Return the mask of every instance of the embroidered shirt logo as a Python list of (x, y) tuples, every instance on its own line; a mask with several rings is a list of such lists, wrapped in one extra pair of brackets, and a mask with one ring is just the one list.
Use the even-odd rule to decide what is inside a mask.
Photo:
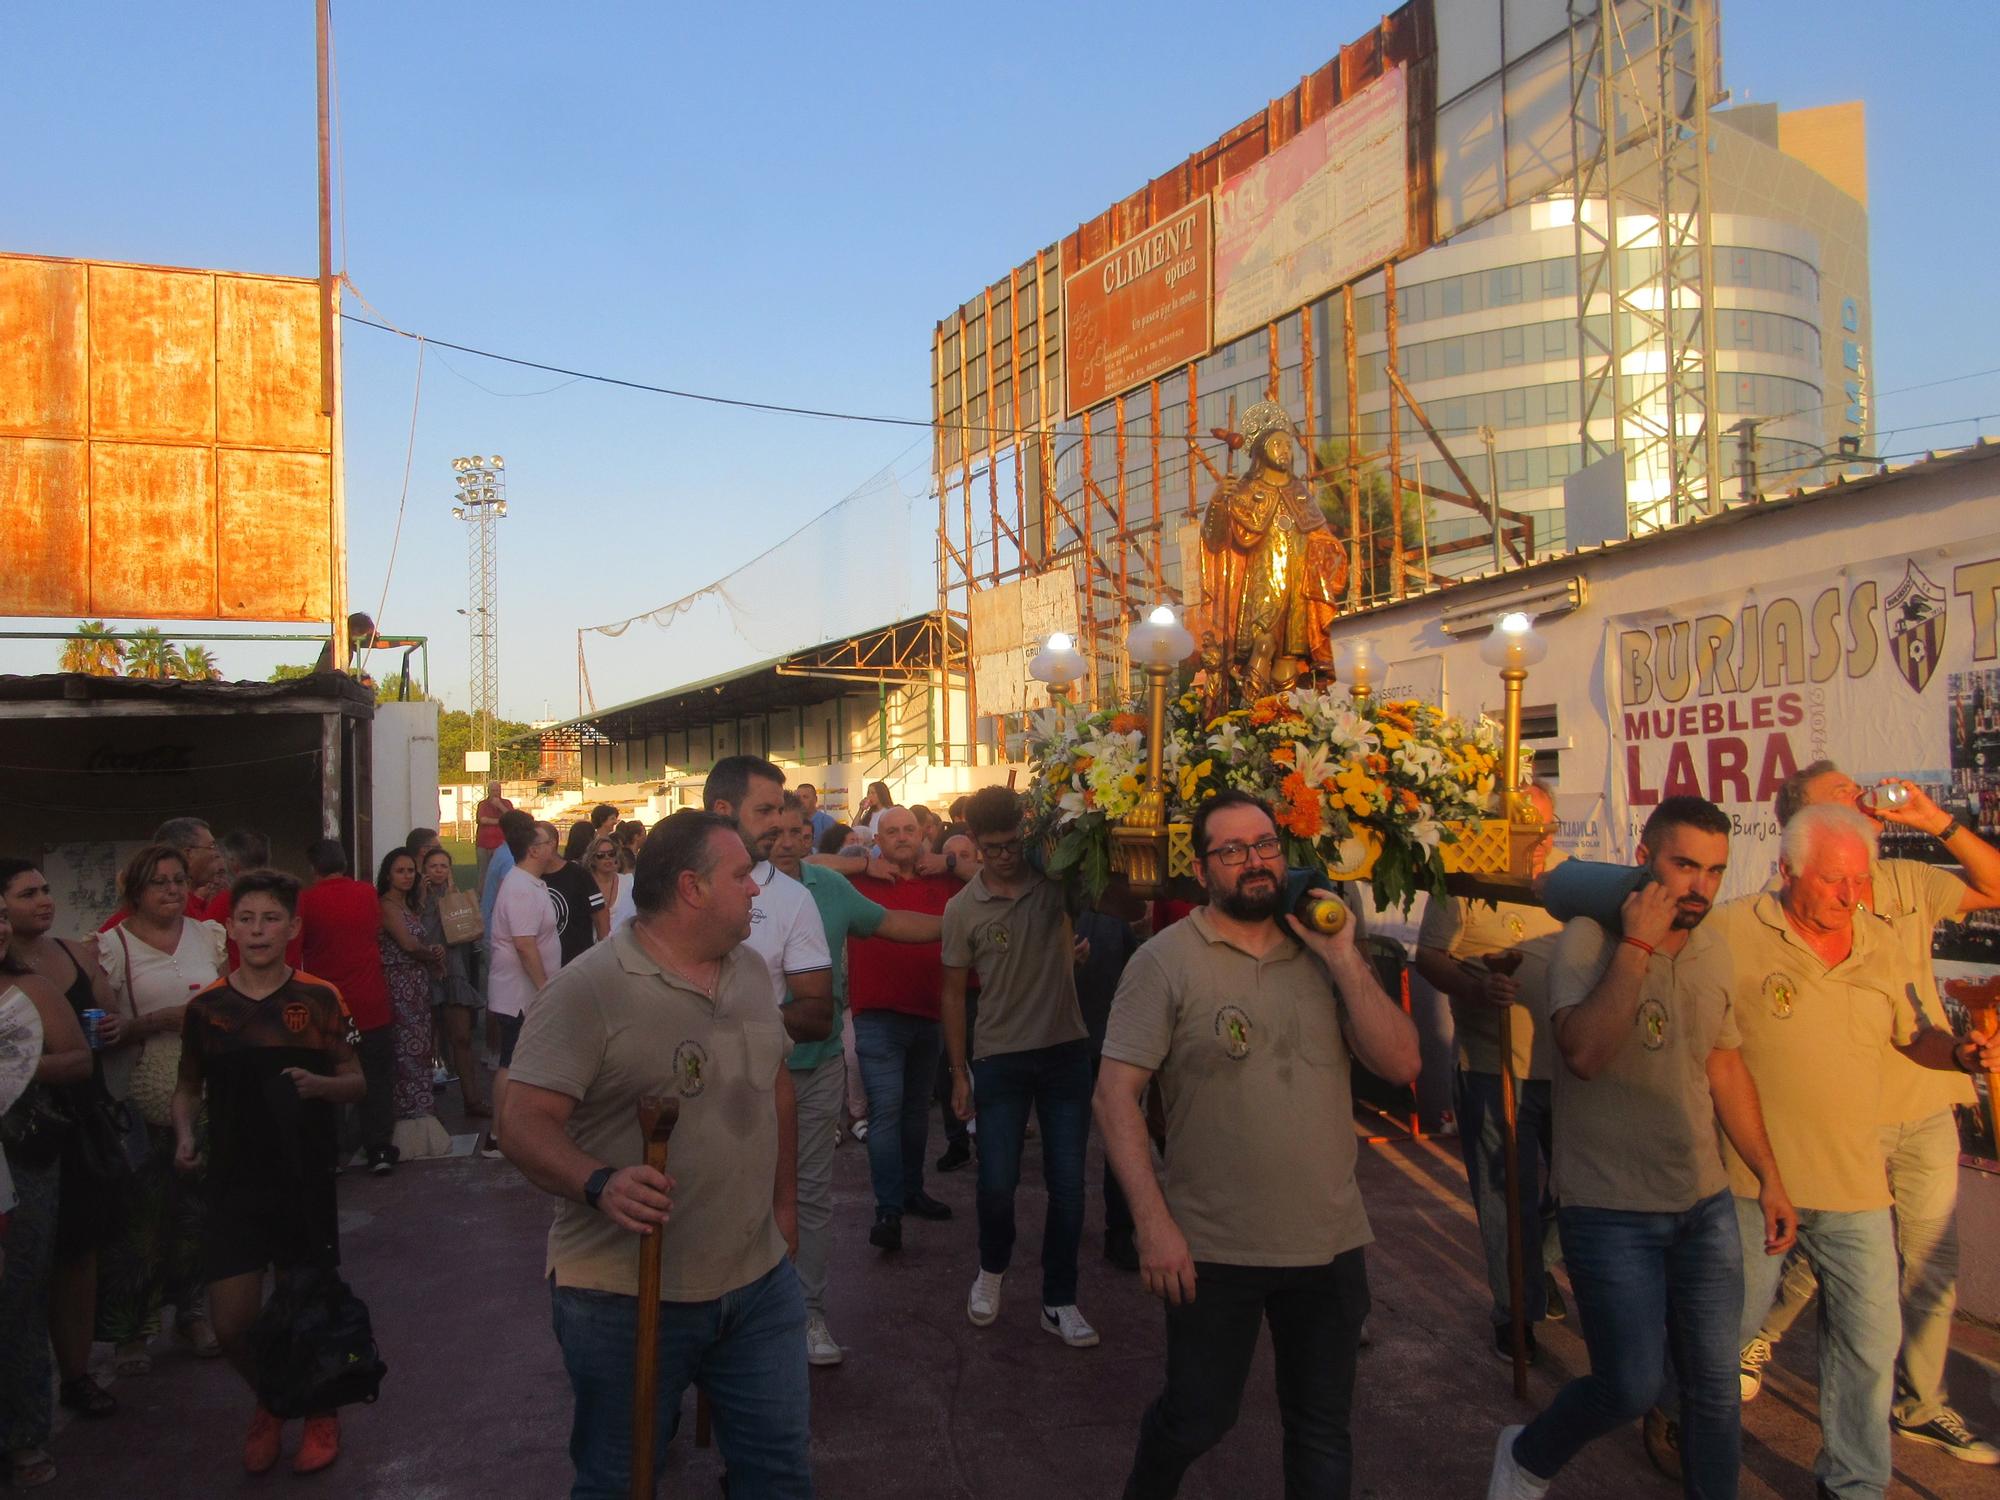
[(1235, 1005), (1224, 1005), (1216, 1011), (1213, 1023), (1215, 1034), (1231, 1060), (1241, 1061), (1250, 1054), (1252, 1037), (1252, 1024), (1246, 1013)]
[(1642, 1042), (1647, 1050), (1656, 1051), (1664, 1047), (1669, 1018), (1667, 1009), (1659, 999), (1650, 997), (1642, 1002), (1636, 1019)]
[(710, 1059), (706, 1049), (697, 1041), (685, 1040), (676, 1047), (672, 1061), (673, 1074), (676, 1088), (681, 1097), (690, 1099), (700, 1096), (705, 1090)]
[(1782, 972), (1774, 972), (1766, 977), (1762, 984), (1762, 991), (1773, 1016), (1779, 1019), (1789, 1019), (1793, 1014), (1798, 991), (1798, 982), (1791, 976)]

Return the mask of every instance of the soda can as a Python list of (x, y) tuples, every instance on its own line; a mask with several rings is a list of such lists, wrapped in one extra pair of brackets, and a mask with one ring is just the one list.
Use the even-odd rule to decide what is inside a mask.
[(93, 1050), (99, 1050), (102, 1045), (100, 1034), (101, 1023), (107, 1018), (107, 1012), (98, 1008), (92, 1008), (81, 1012), (79, 1019), (83, 1028), (88, 1046)]

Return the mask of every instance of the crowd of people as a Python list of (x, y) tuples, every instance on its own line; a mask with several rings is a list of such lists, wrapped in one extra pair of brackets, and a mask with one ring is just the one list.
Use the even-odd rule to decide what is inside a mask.
[[(892, 1259), (910, 1234), (956, 1236), (926, 1174), (975, 1167), (964, 1315), (978, 1329), (1004, 1318), (1023, 1153), (1038, 1138), (1045, 1198), (1034, 1324), (1069, 1349), (1101, 1341), (1079, 1303), (1089, 1132), (1104, 1139), (1102, 1256), (1163, 1301), (1167, 1347), (1159, 1394), (1139, 1413), (1127, 1497), (1166, 1497), (1233, 1425), (1263, 1324), (1271, 1328), (1287, 1497), (1349, 1494), (1356, 1455), (1348, 1421), (1369, 1304), (1350, 1077), (1355, 1064), (1394, 1085), (1419, 1074), (1418, 1032), (1355, 938), (1302, 925), (1270, 808), (1234, 791), (1202, 806), (1192, 836), (1203, 905), (1141, 904), (1117, 888), (1082, 906), (1031, 857), (1017, 794), (993, 785), (937, 811), (898, 805), (879, 782), (846, 824), (768, 760), (732, 755), (710, 771), (702, 803), (648, 829), (603, 803), (565, 832), (489, 792), (476, 813), (477, 890), (462, 890), (436, 830), (416, 828), (362, 880), (335, 839), (302, 850), (308, 882), (277, 873), (261, 836), (173, 818), (123, 868), (120, 908), (91, 940), (71, 939), (39, 867), (0, 859), (0, 1047), (33, 1034), (34, 1079), (1, 1120), (0, 1434), (15, 1487), (48, 1483), (54, 1403), (96, 1421), (119, 1409), (91, 1369), (92, 1342), (107, 1342), (119, 1377), (146, 1375), (165, 1335), (256, 1380), (248, 1343), (270, 1269), (337, 1264), (335, 1173), (392, 1174), (407, 1156), (445, 1154), (436, 1091), (456, 1085), (478, 1146), (559, 1199), (547, 1253), (556, 1335), (573, 1394), (575, 1497), (629, 1493), (638, 1299), (659, 1298), (655, 1467), (692, 1383), (706, 1392), (733, 1495), (809, 1496), (810, 1369), (848, 1359), (827, 1318), (838, 1144), (864, 1145), (873, 1202), (866, 1242)], [(1714, 904), (1730, 858), (1728, 818), (1691, 796), (1658, 804), (1628, 871), (1534, 853), (1542, 904), (1432, 899), (1416, 942), (1415, 967), (1450, 1003), (1457, 1039), (1454, 1097), (1500, 1358), (1536, 1358), (1535, 1326), (1575, 1314), (1591, 1368), (1495, 1445), (1488, 1500), (1533, 1500), (1587, 1442), (1637, 1419), (1654, 1459), (1696, 1496), (1736, 1493), (1741, 1405), (1757, 1396), (1773, 1347), (1819, 1289), (1822, 1495), (1882, 1496), (1895, 1433), (1978, 1464), (2000, 1457), (1952, 1408), (1943, 1378), (1955, 1295), (1956, 1107), (2000, 1041), (1953, 1034), (1928, 963), (1934, 924), (2000, 903), (2000, 854), (1922, 795), (1864, 817), (1858, 785), (1824, 762), (1795, 775), (1778, 797), (1783, 857), (1759, 895)], [(1960, 871), (1876, 857), (1881, 818), (1935, 836)], [(308, 1414), (292, 1467), (308, 1474), (335, 1462), (340, 1426), (330, 1410)], [(242, 1459), (256, 1473), (280, 1461), (284, 1424), (255, 1404)], [(667, 1170), (646, 1165), (639, 1109), (677, 1106)], [(1507, 1229), (1510, 1138), (1521, 1235), (1519, 1345)], [(640, 1241), (660, 1235), (659, 1286), (640, 1286)]]

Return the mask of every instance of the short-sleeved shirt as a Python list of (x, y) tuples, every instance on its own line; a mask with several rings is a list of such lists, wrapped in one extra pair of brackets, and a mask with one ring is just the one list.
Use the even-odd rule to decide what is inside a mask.
[(302, 1100), (284, 1070), (296, 1068), (327, 1077), (351, 1057), (359, 1035), (336, 987), (308, 973), (295, 971), (279, 989), (259, 1000), (244, 994), (225, 976), (190, 1000), (182, 1027), (181, 1082), (204, 1091), (210, 1132), (207, 1180), (210, 1191), (283, 1192), (324, 1179), (330, 1184), (336, 1155), (338, 1107), (325, 1100)]
[[(1520, 948), (1531, 940), (1558, 935), (1563, 924), (1541, 907), (1515, 903), (1495, 903), (1462, 897), (1433, 898), (1427, 904), (1417, 940), (1419, 948), (1437, 949), (1452, 959), (1474, 961)], [(1501, 1012), (1485, 1002), (1446, 997), (1454, 1021), (1459, 1067), (1469, 1072), (1498, 1074), (1501, 1070), (1500, 1034)], [(1517, 1005), (1511, 1020), (1514, 1073), (1517, 1078), (1550, 1080), (1552, 1049), (1533, 1016)], [(1548, 954), (1545, 950), (1540, 960), (1545, 970)]]
[[(1721, 986), (1689, 987), (1682, 977), (1711, 941), (1712, 916), (1693, 932), (1679, 954), (1651, 954), (1642, 980), (1640, 1003), (1630, 1036), (1594, 1078), (1584, 1081), (1564, 1066), (1555, 1067), (1552, 1093), (1554, 1122), (1552, 1189), (1565, 1205), (1650, 1213), (1681, 1213), (1728, 1187), (1706, 1069), (1710, 1052), (1742, 1045), (1730, 996)], [(1557, 944), (1549, 979), (1549, 1016), (1584, 1003), (1617, 954), (1619, 940), (1593, 919), (1579, 916), (1566, 923)]]
[[(942, 977), (941, 942), (901, 943), (879, 937), (851, 943), (849, 954), (849, 1004), (856, 1013), (885, 1009), (932, 1021), (939, 1020)], [(853, 883), (864, 895), (886, 908), (941, 917), (951, 899), (961, 890), (961, 883), (949, 876), (921, 876), (899, 881), (887, 881), (861, 875)]]
[[(1741, 1033), (1743, 1059), (1757, 1087), (1765, 1126), (1787, 1193), (1798, 1208), (1846, 1213), (1886, 1207), (1891, 1203), (1879, 1134), (1881, 1087), (1889, 1043), (1908, 1043), (1917, 1033), (1916, 1017), (1900, 988), (1896, 954), (1880, 924), (1855, 919), (1850, 955), (1837, 965), (1827, 965), (1793, 928), (1776, 893), (1765, 891), (1722, 904), (1702, 924), (1714, 934), (1688, 978), (1692, 988), (1728, 992)], [(1759, 1189), (1754, 1173), (1725, 1141), (1732, 1192), (1753, 1198)]]
[(866, 938), (876, 931), (887, 912), (881, 906), (858, 893), (846, 877), (832, 868), (802, 863), (800, 877), (819, 915), (833, 970), (834, 1023), (828, 1038), (821, 1041), (795, 1044), (787, 1064), (796, 1072), (809, 1071), (843, 1050), (843, 1018), (846, 1007), (847, 974), (846, 959), (850, 937)]
[(544, 881), (517, 866), (507, 873), (494, 906), (487, 1004), (490, 1013), (502, 1016), (524, 1016), (539, 991), (525, 966), (513, 939), (533, 939), (546, 978), (552, 979), (562, 966), (556, 909)]
[(1022, 895), (1005, 897), (987, 889), (983, 870), (950, 899), (943, 916), (941, 956), (944, 967), (976, 970), (980, 982), (978, 1023), (974, 1035), (974, 1059), (1039, 1049), (1088, 1037), (1075, 989), (1072, 930), (1060, 886), (1043, 876), (1031, 873)]
[(752, 904), (750, 933), (744, 944), (762, 961), (770, 980), (774, 1003), (781, 1006), (789, 1001), (786, 976), (828, 970), (831, 966), (829, 947), (816, 905), (804, 885), (765, 861), (751, 872), (759, 890)]
[[(1881, 957), (1918, 1020), (1949, 1032), (1952, 1028), (1938, 992), (1931, 949), (1935, 926), (1958, 915), (1967, 892), (1966, 884), (1950, 871), (1915, 861), (1893, 859), (1872, 864), (1873, 895), (1856, 921), (1868, 920), (1886, 929), (1887, 942), (1880, 945)], [(1925, 1068), (1890, 1048), (1885, 1055), (1880, 1124), (1900, 1124), (1922, 1120), (1957, 1105), (1973, 1105), (1977, 1098), (1972, 1079), (1962, 1072)]]
[(1127, 964), (1109, 1018), (1103, 1056), (1157, 1073), (1166, 1117), (1164, 1197), (1196, 1261), (1263, 1266), (1318, 1265), (1373, 1239), (1353, 1174), (1357, 1152), (1352, 1116), (1349, 1055), (1341, 1027), (1341, 1003), (1323, 965), (1289, 934), (1261, 958), (1238, 948), (1214, 928), (1207, 909), (1200, 909), (1143, 945)]
[(488, 864), (480, 895), (482, 915), (485, 927), (490, 939), (493, 910), (506, 875), (516, 867), (512, 851), (503, 843), (494, 853)]
[[(557, 1092), (578, 1102), (565, 1129), (580, 1151), (614, 1168), (640, 1164), (645, 1152), (635, 1108), (642, 1096), (664, 1093), (679, 1099), (679, 1116), (669, 1145), (668, 1172), (676, 1181), (672, 1217), (662, 1233), (661, 1299), (665, 1301), (710, 1301), (760, 1278), (787, 1253), (772, 1211), (778, 1144), (774, 1086), (790, 1045), (758, 957), (740, 947), (722, 959), (712, 1000), (690, 981), (661, 969), (628, 925), (556, 976), (525, 1022), (511, 1068), (512, 1081)], [(579, 1201), (560, 1200), (548, 1244), (547, 1268), (557, 1285), (636, 1296), (640, 1238)]]
[(822, 808), (815, 811), (810, 820), (812, 846), (816, 851), (821, 840), (839, 821), (832, 813)]
[(510, 800), (502, 798), (488, 798), (481, 801), (476, 808), (476, 819), (491, 818), (497, 820), (491, 824), (482, 824), (477, 828), (476, 847), (483, 850), (496, 850), (504, 846), (505, 840), (497, 821), (502, 814), (513, 810), (514, 805)]
[(374, 1031), (392, 1023), (392, 1012), (377, 937), (381, 929), (381, 900), (371, 884), (347, 875), (323, 876), (301, 892), (299, 907), (305, 968), (336, 988), (361, 1031)]
[(572, 860), (543, 878), (556, 915), (561, 966), (574, 962), (595, 943), (595, 914), (605, 909), (605, 901), (598, 883), (579, 861)]

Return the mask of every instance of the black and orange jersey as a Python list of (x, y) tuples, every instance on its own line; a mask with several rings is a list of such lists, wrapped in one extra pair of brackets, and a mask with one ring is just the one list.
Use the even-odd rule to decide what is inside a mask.
[(270, 1183), (328, 1171), (333, 1163), (337, 1130), (335, 1107), (325, 1101), (301, 1099), (286, 1070), (296, 1068), (326, 1076), (353, 1057), (358, 1034), (335, 986), (298, 970), (277, 990), (258, 1000), (236, 989), (227, 975), (189, 1000), (182, 1032), (181, 1082), (205, 1092), (209, 1126), (209, 1172), (211, 1181)]

